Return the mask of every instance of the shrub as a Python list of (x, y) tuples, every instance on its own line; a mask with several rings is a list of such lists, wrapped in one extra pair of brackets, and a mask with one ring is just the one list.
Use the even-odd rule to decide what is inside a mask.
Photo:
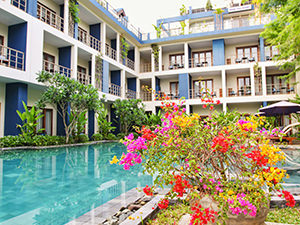
[(32, 140), (32, 144), (35, 146), (48, 146), (57, 145), (61, 145), (65, 144), (65, 137), (61, 136), (51, 136), (47, 135), (43, 136), (44, 135), (40, 135), (38, 136), (34, 136)]
[(80, 134), (74, 137), (75, 143), (85, 143), (89, 141), (89, 137), (85, 134)]
[(0, 146), (1, 148), (8, 147), (13, 147), (22, 146), (23, 144), (23, 138), (22, 138), (19, 136), (6, 136), (1, 138), (0, 139)]
[(103, 135), (98, 133), (94, 134), (93, 134), (91, 139), (94, 141), (99, 141), (103, 140)]
[(106, 136), (106, 138), (104, 139), (111, 140), (116, 140), (117, 138), (114, 134), (110, 133)]
[(127, 135), (124, 133), (118, 133), (116, 137), (118, 138), (116, 139), (122, 139)]

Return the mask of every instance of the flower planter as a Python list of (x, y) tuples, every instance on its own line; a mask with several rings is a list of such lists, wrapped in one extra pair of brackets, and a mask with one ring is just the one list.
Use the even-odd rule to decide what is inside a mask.
[[(259, 209), (259, 211), (255, 217), (248, 215), (241, 214), (237, 215), (233, 215), (232, 213), (228, 212), (227, 214), (228, 218), (226, 221), (226, 225), (265, 225), (265, 221), (268, 213), (269, 211), (269, 207), (267, 207), (263, 207)], [(195, 204), (200, 205), (204, 208), (208, 208), (212, 209), (217, 212), (221, 211), (218, 207), (219, 204), (210, 197), (204, 196), (206, 197), (204, 197), (200, 199), (194, 199), (190, 200), (190, 204), (192, 208), (193, 206), (197, 205)], [(208, 223), (208, 224), (212, 224), (212, 223)], [(213, 223), (213, 224), (217, 224), (215, 223)], [(269, 202), (268, 205), (269, 206)]]

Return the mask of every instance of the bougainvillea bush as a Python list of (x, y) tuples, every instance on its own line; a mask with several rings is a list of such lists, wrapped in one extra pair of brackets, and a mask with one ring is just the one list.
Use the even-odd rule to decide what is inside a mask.
[[(189, 115), (185, 113), (184, 101), (179, 101), (179, 105), (169, 101), (162, 101), (162, 109), (164, 113), (161, 126), (157, 125), (154, 130), (144, 126), (138, 131), (140, 135), (136, 140), (131, 133), (123, 142), (127, 147), (127, 153), (113, 162), (118, 163), (128, 170), (136, 164), (143, 163), (145, 171), (155, 177), (154, 187), (169, 185), (172, 189), (158, 205), (162, 209), (168, 206), (168, 198), (177, 198), (187, 194), (191, 198), (199, 199), (205, 196), (209, 196), (218, 203), (219, 210), (217, 212), (212, 209), (205, 209), (199, 204), (193, 204), (192, 224), (205, 224), (216, 221), (226, 220), (228, 213), (235, 215), (243, 214), (255, 217), (262, 207), (268, 207), (268, 192), (273, 191), (287, 200), (287, 205), (294, 206), (295, 202), (293, 196), (288, 192), (283, 190), (280, 184), (288, 176), (285, 170), (275, 167), (280, 163), (284, 163), (285, 157), (281, 150), (272, 144), (264, 137), (264, 133), (275, 135), (280, 135), (279, 130), (267, 131), (263, 129), (265, 124), (263, 117), (257, 116), (241, 119), (239, 114), (235, 112), (221, 113), (213, 112), (214, 105), (220, 103), (211, 98), (203, 99), (204, 107), (213, 110), (208, 118), (201, 119), (199, 115), (194, 113)], [(148, 186), (143, 189), (146, 194), (151, 195), (153, 188)]]

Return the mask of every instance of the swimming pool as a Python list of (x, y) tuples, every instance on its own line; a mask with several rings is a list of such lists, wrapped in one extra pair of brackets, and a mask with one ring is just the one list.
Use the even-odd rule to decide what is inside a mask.
[(120, 156), (126, 149), (124, 145), (117, 143), (103, 143), (103, 144), (61, 148), (35, 151), (23, 150), (25, 151), (8, 152), (0, 154), (0, 225), (29, 225), (33, 224), (38, 225), (52, 224), (59, 225), (64, 224), (97, 207), (129, 190), (133, 188), (152, 184), (152, 176), (142, 174), (142, 166), (131, 167), (130, 171), (125, 171), (121, 166), (115, 165), (110, 165), (109, 161), (115, 155)]

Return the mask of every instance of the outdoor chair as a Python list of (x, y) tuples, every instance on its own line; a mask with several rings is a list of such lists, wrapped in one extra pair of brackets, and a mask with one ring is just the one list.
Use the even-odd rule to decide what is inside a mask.
[(255, 62), (256, 61), (254, 57), (250, 57), (252, 58), (249, 58), (249, 62)]
[(235, 64), (236, 62), (237, 64), (242, 62), (242, 60), (238, 58), (235, 60)]

